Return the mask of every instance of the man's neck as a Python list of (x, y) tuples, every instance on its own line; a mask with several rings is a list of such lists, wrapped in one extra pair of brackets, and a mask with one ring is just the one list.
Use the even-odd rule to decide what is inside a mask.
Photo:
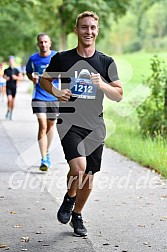
[(95, 52), (95, 47), (90, 47), (84, 48), (80, 46), (76, 46), (78, 47), (76, 49), (78, 54), (82, 57), (87, 58), (93, 56), (93, 55)]
[(40, 51), (39, 53), (41, 57), (47, 57), (49, 54), (50, 56), (51, 50), (50, 50), (46, 52), (42, 52)]

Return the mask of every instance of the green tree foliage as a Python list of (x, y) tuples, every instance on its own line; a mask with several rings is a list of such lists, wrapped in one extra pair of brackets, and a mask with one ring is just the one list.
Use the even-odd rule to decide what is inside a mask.
[(141, 131), (144, 136), (148, 135), (152, 137), (154, 137), (158, 135), (165, 136), (166, 138), (167, 130), (167, 72), (166, 68), (165, 63), (156, 56), (151, 60), (151, 74), (149, 78), (145, 80), (145, 85), (149, 86), (151, 90), (151, 94), (142, 105), (141, 104), (137, 110), (139, 120)]
[(106, 17), (108, 17), (112, 14), (115, 18), (117, 18), (125, 13), (129, 3), (130, 3), (130, 0), (123, 0), (125, 1), (117, 0), (98, 0), (94, 1), (76, 0), (63, 0), (59, 2), (57, 12), (55, 16), (57, 19), (57, 26), (56, 28), (59, 34), (60, 43), (59, 46), (60, 50), (66, 49), (67, 47), (66, 43), (68, 34), (70, 34), (73, 30), (73, 28), (75, 24), (75, 20), (78, 14), (86, 10), (91, 10), (95, 12), (99, 15), (100, 19), (101, 36), (102, 34), (103, 36), (103, 31), (108, 27), (110, 27), (109, 19)]
[[(167, 0), (161, 0), (157, 1), (153, 0), (135, 0), (137, 1), (132, 1), (125, 15), (121, 16), (115, 20), (110, 16), (109, 18), (111, 26), (108, 32), (106, 32), (103, 40), (103, 44), (108, 45), (106, 48), (108, 54), (115, 53), (129, 53), (143, 49), (147, 51), (156, 52), (164, 50), (167, 50), (167, 10)], [(101, 40), (99, 44), (102, 44)]]
[(63, 50), (69, 48), (68, 37), (70, 37), (70, 45), (76, 44), (75, 37), (73, 34), (73, 29), (76, 16), (81, 12), (85, 10), (92, 10), (98, 14), (100, 18), (100, 35), (97, 41), (99, 50), (103, 49), (107, 54), (133, 52), (138, 50), (145, 49), (149, 51), (167, 50), (167, 14), (166, 10), (167, 4), (167, 0), (134, 0), (136, 1), (128, 0), (96, 0), (92, 1), (78, 0), (14, 0), (4, 0), (0, 2), (0, 30), (1, 32), (0, 57), (6, 59), (9, 54), (15, 54), (25, 58), (36, 49), (36, 35), (41, 32), (46, 32), (52, 37), (52, 48), (58, 50)]
[[(131, 10), (134, 14), (135, 15), (137, 16), (137, 31), (139, 36), (141, 36), (141, 23), (144, 16), (147, 10), (149, 10), (152, 6), (153, 5), (158, 1), (156, 0), (137, 0), (133, 1), (131, 6)], [(160, 2), (162, 1), (164, 0), (160, 0)]]
[[(156, 3), (147, 11), (145, 16), (143, 16), (143, 19), (140, 25), (143, 42), (143, 47), (148, 51), (158, 51), (166, 50), (167, 48), (167, 21), (166, 23), (167, 17), (167, 10), (166, 12), (167, 5), (167, 1), (165, 0), (166, 1), (161, 1), (157, 3)], [(144, 28), (147, 27), (147, 29)]]
[[(111, 16), (110, 21), (111, 24), (112, 22), (112, 26), (110, 29), (109, 34), (108, 32), (106, 36), (105, 34), (105, 39), (107, 40), (108, 48), (106, 44), (106, 46), (108, 55), (109, 54), (117, 54), (121, 54), (123, 53), (136, 51), (141, 49), (141, 47), (140, 40), (138, 43), (137, 31), (136, 26), (137, 28), (137, 21), (136, 17), (132, 12), (128, 11), (127, 11), (126, 15), (122, 17), (118, 20), (114, 20)], [(102, 43), (104, 43), (104, 40), (100, 42), (102, 48)]]
[(137, 0), (133, 2), (132, 3), (131, 8), (130, 8), (136, 16), (137, 23), (136, 24), (136, 34), (139, 39), (141, 43), (141, 47), (147, 51), (159, 51), (163, 49), (167, 49), (167, 13), (166, 11), (167, 7), (167, 0), (158, 0), (160, 1), (152, 0)]
[(93, 10), (101, 17), (101, 28), (102, 32), (108, 25), (109, 28), (108, 17), (112, 14), (115, 18), (124, 14), (131, 0), (127, 0), (123, 1), (119, 0), (97, 0), (93, 1), (73, 0), (23, 0), (4, 0), (0, 2), (0, 26), (1, 36), (0, 55), (5, 61), (9, 54), (14, 54), (23, 57), (25, 57), (36, 49), (36, 35), (41, 32), (47, 32), (51, 36), (53, 43), (53, 48), (58, 50), (61, 49), (66, 49), (66, 45), (67, 35), (73, 31), (73, 27), (75, 23), (75, 19), (78, 13), (85, 10)]
[[(7, 59), (10, 54), (17, 55), (21, 57), (25, 54), (25, 52), (30, 50), (34, 44), (34, 41), (32, 44), (32, 37), (33, 39), (35, 35), (36, 37), (37, 28), (32, 25), (34, 22), (34, 16), (33, 16), (31, 11), (25, 6), (21, 5), (16, 2), (12, 3), (12, 6), (10, 3), (2, 6), (1, 5), (0, 14), (0, 29), (1, 33), (0, 42), (0, 52), (1, 56), (4, 60), (8, 60)], [(31, 8), (30, 5), (29, 8)]]

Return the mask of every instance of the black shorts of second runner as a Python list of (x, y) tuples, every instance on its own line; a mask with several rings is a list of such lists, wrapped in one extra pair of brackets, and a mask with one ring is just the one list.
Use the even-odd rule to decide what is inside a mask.
[(74, 158), (80, 157), (82, 156), (86, 156), (86, 162), (87, 162), (85, 174), (93, 174), (99, 171), (100, 171), (102, 154), (103, 150), (104, 142), (100, 142), (95, 139), (89, 138), (89, 134), (90, 136), (92, 132), (93, 131), (76, 126), (72, 126), (68, 131), (61, 141), (65, 156), (65, 158), (68, 162)]
[(16, 88), (6, 88), (6, 93), (8, 97), (10, 95), (14, 98), (16, 95)]
[(56, 105), (58, 105), (56, 101), (54, 102), (55, 101), (50, 102), (50, 101), (48, 102), (35, 99), (33, 99), (32, 102), (32, 109), (34, 114), (37, 114), (42, 113), (46, 114), (47, 118), (47, 119), (52, 120), (56, 120), (59, 112), (58, 106)]

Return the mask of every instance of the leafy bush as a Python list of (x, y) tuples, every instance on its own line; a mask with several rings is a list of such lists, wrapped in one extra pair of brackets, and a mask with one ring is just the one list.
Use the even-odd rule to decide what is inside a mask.
[(150, 96), (145, 100), (145, 102), (140, 105), (137, 110), (139, 121), (141, 131), (144, 136), (148, 135), (152, 137), (154, 137), (158, 135), (165, 136), (166, 136), (167, 132), (167, 72), (166, 68), (165, 63), (156, 56), (155, 55), (151, 61), (151, 74), (144, 82), (144, 84), (148, 86), (150, 88), (151, 92)]

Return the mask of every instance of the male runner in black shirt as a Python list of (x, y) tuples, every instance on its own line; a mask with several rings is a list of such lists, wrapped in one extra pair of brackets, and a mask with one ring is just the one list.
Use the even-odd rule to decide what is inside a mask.
[(6, 119), (12, 120), (12, 114), (14, 106), (14, 104), (17, 88), (17, 81), (22, 79), (22, 75), (16, 67), (15, 69), (15, 60), (14, 56), (10, 56), (9, 59), (9, 66), (8, 68), (4, 70), (4, 77), (6, 80), (6, 87), (7, 101), (7, 105), (8, 109), (6, 115)]
[[(66, 159), (69, 165), (70, 170), (67, 176), (67, 193), (65, 194), (63, 202), (56, 216), (60, 222), (66, 224), (71, 220), (70, 224), (74, 229), (74, 235), (83, 237), (87, 235), (87, 231), (83, 223), (81, 212), (90, 194), (92, 187), (94, 174), (100, 170), (102, 153), (105, 135), (105, 127), (103, 117), (103, 108), (102, 103), (105, 94), (110, 100), (119, 102), (122, 98), (123, 91), (119, 80), (115, 63), (113, 59), (99, 52), (95, 48), (95, 41), (99, 31), (98, 22), (98, 17), (94, 12), (86, 11), (78, 15), (74, 31), (78, 38), (78, 44), (76, 48), (58, 53), (53, 57), (41, 80), (41, 85), (44, 89), (58, 98), (60, 102), (60, 119), (57, 125), (58, 132), (60, 137)], [(52, 83), (53, 79), (61, 75), (63, 89), (59, 90), (53, 87)]]

